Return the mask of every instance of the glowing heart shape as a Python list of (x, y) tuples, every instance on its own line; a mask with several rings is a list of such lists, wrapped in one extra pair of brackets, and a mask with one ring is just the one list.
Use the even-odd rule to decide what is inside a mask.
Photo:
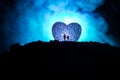
[(77, 23), (71, 23), (68, 25), (64, 24), (66, 23), (60, 22), (55, 22), (57, 23), (53, 24), (52, 29), (52, 33), (55, 40), (62, 41), (78, 41), (78, 40), (80, 36), (82, 31), (81, 26)]

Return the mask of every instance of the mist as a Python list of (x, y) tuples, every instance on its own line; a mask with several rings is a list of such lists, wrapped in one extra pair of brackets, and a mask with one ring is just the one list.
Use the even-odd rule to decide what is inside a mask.
[(43, 41), (47, 41), (54, 40), (52, 33), (52, 25), (56, 22), (63, 22), (67, 24), (74, 22), (76, 22), (80, 24), (82, 28), (82, 31), (81, 36), (78, 41), (79, 42), (88, 42), (90, 41), (104, 43), (108, 43), (111, 45), (117, 46), (116, 45), (116, 43), (111, 36), (106, 34), (106, 33), (108, 30), (109, 26), (107, 22), (99, 13), (95, 12), (96, 9), (104, 4), (104, 0), (16, 0), (15, 3), (13, 10), (12, 10), (8, 8), (8, 13), (4, 14), (6, 15), (2, 26), (4, 26), (3, 31), (4, 31), (5, 41), (4, 45), (7, 46), (11, 45), (15, 43), (19, 43), (23, 45), (27, 43), (40, 40)]

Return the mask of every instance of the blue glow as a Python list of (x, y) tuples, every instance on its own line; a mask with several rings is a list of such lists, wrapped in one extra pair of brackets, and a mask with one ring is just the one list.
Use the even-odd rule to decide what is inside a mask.
[[(19, 43), (24, 44), (29, 42), (41, 40), (43, 41), (47, 41), (54, 40), (52, 33), (52, 25), (56, 22), (63, 22), (67, 24), (72, 23), (78, 23), (80, 24), (82, 28), (82, 32), (80, 37), (78, 41), (82, 42), (87, 41), (92, 41), (104, 43), (108, 43), (112, 45), (116, 45), (115, 43), (110, 36), (106, 35), (109, 25), (107, 23), (104, 19), (104, 18), (99, 15), (99, 14), (94, 12), (95, 9), (100, 6), (104, 3), (104, 0), (15, 0), (17, 1), (17, 5), (14, 13), (17, 13), (13, 16), (17, 15), (15, 22), (14, 21), (16, 28), (14, 31), (14, 35), (15, 33), (16, 35), (10, 40), (14, 39), (14, 41), (13, 42), (11, 41), (11, 43), (19, 42)], [(19, 31), (17, 33), (15, 30)], [(8, 24), (7, 26), (9, 26)]]
[(94, 11), (97, 7), (101, 6), (104, 2), (104, 0), (77, 0), (75, 1), (77, 6), (83, 11)]
[[(44, 29), (43, 29), (46, 33), (45, 37), (46, 36), (47, 36), (47, 40), (51, 40), (52, 39), (53, 41), (53, 37), (51, 31), (52, 25), (56, 22), (63, 22), (67, 24), (75, 22), (79, 23), (81, 25), (82, 29), (81, 37), (80, 37), (79, 41), (90, 41), (103, 42), (101, 43), (107, 42), (107, 40), (105, 36), (105, 32), (107, 31), (108, 26), (104, 19), (101, 17), (100, 16), (100, 15), (93, 13), (83, 13), (71, 11), (64, 11), (62, 12), (58, 13), (60, 14), (53, 14), (53, 15), (48, 17), (47, 15), (45, 23), (46, 22), (48, 22), (44, 25)], [(104, 39), (104, 41), (101, 40)]]

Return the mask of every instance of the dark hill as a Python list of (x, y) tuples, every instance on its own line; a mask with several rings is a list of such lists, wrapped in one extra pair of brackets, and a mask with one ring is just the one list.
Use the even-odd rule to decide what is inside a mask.
[(0, 62), (2, 66), (3, 67), (8, 66), (10, 66), (5, 69), (18, 68), (27, 70), (30, 68), (31, 70), (35, 70), (41, 72), (96, 72), (96, 71), (100, 72), (102, 71), (107, 72), (116, 71), (119, 69), (120, 57), (120, 48), (115, 47), (111, 46), (108, 44), (104, 44), (93, 42), (60, 42), (56, 41), (46, 42), (37, 41), (39, 42), (34, 42), (26, 44), (27, 45), (22, 46), (18, 44), (12, 45), (8, 51), (3, 52), (0, 57)]

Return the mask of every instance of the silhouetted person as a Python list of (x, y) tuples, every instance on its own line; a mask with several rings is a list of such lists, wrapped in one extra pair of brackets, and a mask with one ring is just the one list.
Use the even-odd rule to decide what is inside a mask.
[(69, 40), (69, 34), (67, 37), (67, 40)]
[(63, 39), (64, 37), (64, 41), (66, 41), (66, 35), (64, 33)]

